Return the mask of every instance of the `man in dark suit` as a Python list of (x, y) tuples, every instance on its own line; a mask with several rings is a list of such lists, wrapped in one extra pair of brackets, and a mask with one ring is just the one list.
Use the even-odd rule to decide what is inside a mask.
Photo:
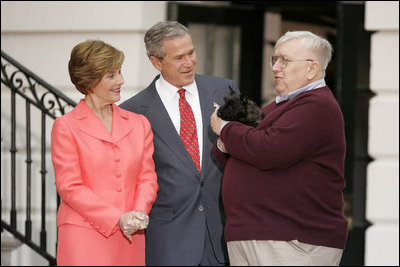
[[(147, 31), (144, 38), (148, 57), (153, 65), (160, 73), (146, 89), (121, 104), (122, 108), (145, 115), (150, 121), (154, 135), (154, 157), (159, 187), (158, 196), (150, 214), (150, 220), (146, 233), (146, 265), (204, 265), (215, 266), (227, 264), (226, 242), (223, 236), (224, 216), (223, 207), (220, 194), (221, 190), (222, 170), (214, 158), (211, 151), (213, 143), (217, 137), (210, 128), (210, 117), (214, 110), (214, 103), (223, 104), (223, 97), (229, 95), (229, 85), (238, 91), (237, 85), (232, 80), (196, 74), (197, 59), (190, 33), (186, 27), (176, 22), (165, 21), (157, 23)], [(183, 94), (190, 106), (192, 117), (191, 122), (195, 121), (193, 134), (195, 138), (188, 143), (195, 146), (198, 156), (194, 158), (182, 140), (182, 129), (185, 123), (181, 108), (181, 94), (177, 90), (184, 88)]]

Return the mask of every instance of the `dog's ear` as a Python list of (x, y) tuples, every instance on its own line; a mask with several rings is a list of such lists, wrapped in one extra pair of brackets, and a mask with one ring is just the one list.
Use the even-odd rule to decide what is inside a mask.
[(242, 106), (247, 107), (249, 99), (248, 98), (246, 94), (242, 93), (240, 95), (240, 101), (242, 105)]
[(230, 85), (228, 85), (230, 92), (231, 93), (223, 98), (225, 102), (225, 104), (229, 101), (230, 101), (236, 97), (234, 96), (239, 96), (239, 94), (233, 90), (232, 86)]
[(231, 85), (229, 85), (230, 94), (232, 95), (236, 93), (233, 89)]
[(225, 96), (226, 97), (223, 97), (225, 104), (228, 102), (232, 95), (234, 95), (234, 92), (230, 84), (229, 86), (230, 94)]

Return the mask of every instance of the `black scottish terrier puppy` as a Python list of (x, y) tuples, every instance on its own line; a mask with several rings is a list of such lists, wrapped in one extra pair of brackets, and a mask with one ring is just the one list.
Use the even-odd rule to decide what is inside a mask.
[(253, 127), (257, 126), (264, 117), (265, 116), (260, 107), (246, 96), (242, 94), (239, 94), (234, 91), (230, 85), (230, 95), (223, 98), (225, 102), (218, 110), (217, 115), (222, 119), (228, 121), (237, 121), (242, 123)]

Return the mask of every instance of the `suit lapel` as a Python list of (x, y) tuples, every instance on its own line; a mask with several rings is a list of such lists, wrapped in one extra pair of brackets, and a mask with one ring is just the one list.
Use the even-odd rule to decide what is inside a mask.
[[(210, 153), (213, 143), (209, 140), (216, 136), (211, 132), (210, 125), (210, 118), (214, 110), (213, 104), (214, 102), (213, 97), (213, 93), (205, 83), (197, 74), (196, 77), (196, 82), (198, 90), (199, 96), (202, 115), (203, 129), (203, 142), (202, 169), (206, 170), (208, 165), (210, 164), (210, 157), (211, 157)], [(212, 136), (214, 137), (210, 137), (210, 133)]]
[(112, 136), (115, 142), (117, 142), (131, 132), (135, 126), (133, 122), (129, 122), (129, 117), (126, 111), (119, 108), (115, 105), (113, 105), (113, 125)]
[(113, 105), (113, 118), (112, 135), (108, 132), (104, 126), (96, 116), (90, 109), (82, 99), (80, 101), (74, 110), (75, 116), (77, 120), (77, 124), (79, 129), (92, 137), (112, 143), (116, 142), (128, 134), (135, 126), (131, 123), (127, 123), (128, 117), (125, 111), (121, 110), (115, 105)]
[(142, 107), (147, 109), (144, 113), (148, 119), (151, 123), (153, 132), (155, 136), (162, 140), (170, 149), (179, 158), (190, 168), (195, 172), (198, 173), (196, 168), (193, 162), (173, 124), (157, 92), (154, 83), (149, 87), (149, 94), (148, 98), (149, 102)]
[(100, 121), (96, 116), (90, 109), (86, 104), (82, 98), (74, 110), (74, 114), (77, 121), (77, 125), (80, 130), (85, 133), (95, 138), (103, 140), (109, 142), (113, 142), (111, 135), (107, 131)]

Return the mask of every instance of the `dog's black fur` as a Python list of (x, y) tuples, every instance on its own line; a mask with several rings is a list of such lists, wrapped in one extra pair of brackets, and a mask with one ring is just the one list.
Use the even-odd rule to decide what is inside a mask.
[(230, 90), (230, 95), (223, 98), (225, 102), (218, 110), (217, 115), (222, 119), (228, 121), (237, 121), (242, 123), (253, 127), (257, 126), (264, 117), (265, 116), (260, 107), (246, 96), (238, 93), (233, 90), (231, 86), (229, 86)]

